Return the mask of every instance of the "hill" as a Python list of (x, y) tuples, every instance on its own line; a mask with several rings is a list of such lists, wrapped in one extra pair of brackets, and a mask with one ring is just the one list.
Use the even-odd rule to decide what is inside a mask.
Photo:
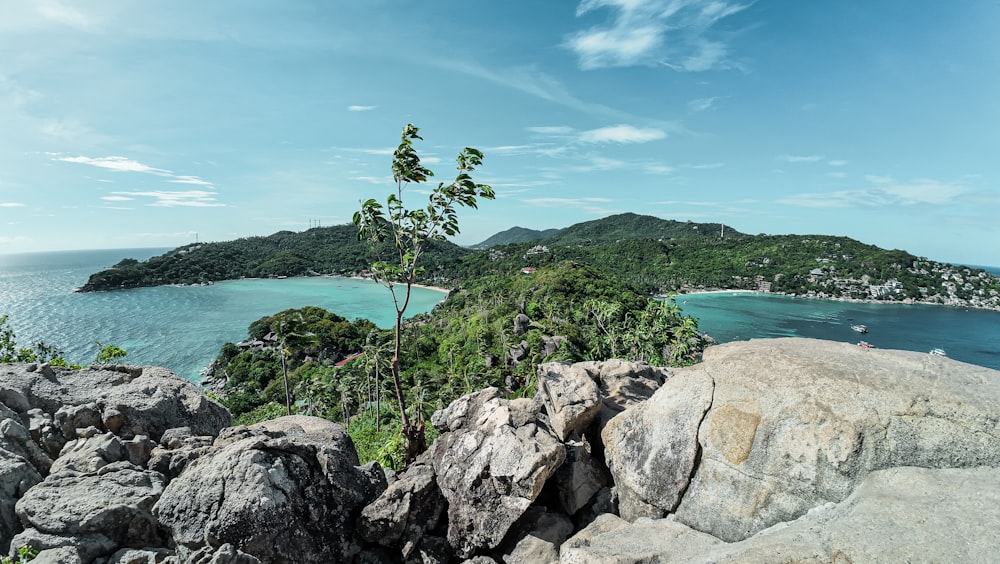
[(477, 249), (488, 249), (493, 247), (519, 243), (532, 242), (567, 245), (605, 243), (628, 239), (642, 238), (660, 240), (728, 238), (741, 239), (747, 235), (718, 223), (697, 223), (689, 221), (684, 222), (662, 219), (657, 217), (632, 213), (623, 213), (595, 220), (580, 223), (561, 229), (534, 230), (521, 227), (515, 227), (496, 234), (470, 248)]
[[(315, 228), (302, 232), (281, 231), (265, 237), (252, 237), (224, 242), (189, 244), (141, 262), (126, 258), (112, 268), (93, 274), (79, 291), (83, 292), (122, 289), (170, 284), (194, 284), (243, 278), (315, 275), (319, 274), (352, 275), (367, 269), (371, 263), (371, 253), (366, 243), (357, 240), (357, 228), (352, 224)], [(423, 258), (428, 272), (435, 273), (425, 281), (448, 284), (435, 278), (441, 272), (453, 272), (463, 256), (471, 251), (449, 242), (432, 242)]]
[(518, 243), (531, 242), (546, 238), (554, 235), (560, 231), (558, 229), (536, 230), (516, 226), (498, 233), (492, 236), (480, 243), (470, 246), (470, 248), (479, 250), (486, 249), (496, 246)]

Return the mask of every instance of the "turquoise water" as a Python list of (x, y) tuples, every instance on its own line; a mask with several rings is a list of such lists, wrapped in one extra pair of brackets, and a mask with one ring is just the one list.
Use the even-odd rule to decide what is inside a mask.
[[(243, 340), (250, 322), (288, 308), (319, 306), (350, 319), (367, 318), (382, 327), (392, 327), (395, 313), (387, 289), (370, 281), (325, 277), (227, 281), (208, 286), (182, 287), (163, 286), (122, 291), (80, 294), (73, 291), (85, 283), (89, 275), (128, 257), (144, 260), (168, 249), (133, 249), (0, 255), (0, 315), (6, 314), (22, 346), (42, 340), (63, 350), (70, 361), (88, 364), (95, 359), (98, 348), (94, 340), (116, 344), (128, 351), (128, 363), (164, 366), (188, 379), (198, 381), (198, 371), (212, 361), (224, 343)], [(445, 296), (440, 292), (415, 287), (407, 315), (427, 312)]]
[[(863, 339), (879, 348), (898, 349), (925, 352), (942, 347), (950, 358), (1000, 370), (1000, 312), (928, 305), (875, 304), (841, 302), (749, 293), (684, 294), (674, 297), (685, 313), (699, 319), (699, 328), (720, 342), (758, 338), (798, 336), (856, 343)], [(851, 329), (851, 324), (862, 324), (868, 326), (869, 333), (859, 334)]]

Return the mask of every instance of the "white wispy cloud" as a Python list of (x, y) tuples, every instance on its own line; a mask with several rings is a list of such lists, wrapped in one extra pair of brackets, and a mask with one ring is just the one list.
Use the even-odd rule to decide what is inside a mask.
[(714, 105), (716, 101), (724, 97), (717, 96), (716, 97), (700, 98), (689, 101), (688, 106), (692, 111), (697, 112), (705, 111), (711, 109)]
[(372, 155), (393, 155), (395, 149), (394, 147), (382, 148), (362, 148), (340, 147), (331, 147), (331, 150)]
[(347, 109), (352, 112), (361, 112), (374, 110), (378, 107), (374, 105), (350, 105)]
[(152, 198), (153, 202), (145, 205), (156, 207), (222, 207), (226, 205), (217, 201), (215, 192), (194, 190), (176, 192), (164, 191), (112, 192), (118, 196), (138, 198), (145, 197)]
[(840, 208), (859, 207), (929, 205), (942, 206), (954, 203), (970, 191), (958, 182), (945, 182), (929, 179), (918, 179), (906, 182), (898, 182), (889, 177), (871, 176), (867, 178), (871, 185), (860, 189), (795, 194), (779, 199), (778, 203), (799, 207), (822, 208)]
[(825, 157), (821, 155), (792, 155), (786, 154), (778, 157), (778, 161), (779, 160), (790, 163), (811, 162), (817, 162), (823, 160)]
[(16, 202), (0, 202), (0, 208), (8, 208), (25, 207), (26, 205), (27, 204)]
[(132, 172), (149, 173), (164, 176), (173, 176), (169, 170), (155, 168), (123, 156), (94, 157), (78, 156), (76, 157), (57, 157), (53, 160), (73, 163), (84, 164), (101, 168), (123, 172)]
[(665, 138), (668, 135), (663, 130), (652, 128), (636, 128), (634, 126), (623, 124), (585, 131), (580, 133), (578, 138), (580, 142), (587, 143), (644, 143)]
[(598, 156), (595, 157), (591, 156), (585, 164), (569, 167), (571, 171), (584, 173), (593, 172), (615, 170), (623, 168), (629, 164), (626, 161)]
[(372, 176), (360, 175), (351, 177), (352, 180), (360, 181), (378, 185), (393, 185), (394, 181), (392, 176)]
[(645, 172), (651, 174), (664, 175), (672, 173), (676, 168), (666, 165), (651, 164), (645, 166), (644, 169)]
[(135, 199), (135, 198), (124, 196), (116, 195), (118, 196), (102, 196), (100, 199), (107, 201), (131, 201)]
[(577, 208), (588, 214), (601, 216), (620, 212), (605, 205), (614, 201), (607, 198), (596, 197), (574, 198), (550, 197), (543, 197), (541, 198), (528, 198), (522, 201), (527, 205), (535, 207), (555, 207), (564, 208), (568, 207)]
[(567, 126), (535, 126), (533, 127), (528, 127), (527, 130), (533, 133), (548, 135), (567, 135), (575, 132), (574, 128)]
[(206, 181), (196, 176), (175, 176), (173, 179), (168, 181), (172, 183), (187, 184), (204, 186), (209, 187), (214, 187), (213, 183)]
[(849, 164), (849, 161), (843, 160), (831, 160), (826, 163), (832, 166), (845, 166)]
[(728, 47), (720, 38), (710, 38), (710, 29), (719, 21), (747, 9), (752, 3), (739, 3), (722, 0), (581, 0), (575, 13), (579, 17), (606, 7), (613, 13), (608, 22), (573, 34), (566, 39), (565, 45), (577, 55), (580, 67), (586, 70), (602, 68), (660, 64), (681, 71), (699, 71), (736, 66), (728, 60)]
[(39, 0), (33, 3), (37, 13), (47, 20), (79, 29), (83, 30), (87, 30), (92, 27), (92, 22), (89, 17), (73, 7), (54, 0)]

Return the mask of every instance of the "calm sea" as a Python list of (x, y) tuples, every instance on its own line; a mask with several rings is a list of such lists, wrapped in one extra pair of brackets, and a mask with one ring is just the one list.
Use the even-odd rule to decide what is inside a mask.
[[(797, 336), (855, 343), (864, 340), (879, 348), (896, 349), (927, 352), (935, 348), (944, 349), (949, 358), (1000, 370), (1000, 312), (928, 305), (874, 304), (841, 302), (749, 293), (719, 293), (675, 296), (685, 314), (698, 318), (700, 329), (720, 342), (760, 338)], [(853, 324), (867, 325), (869, 332), (861, 335), (850, 328)]]
[[(249, 323), (287, 308), (319, 306), (352, 320), (364, 317), (383, 327), (392, 327), (395, 313), (386, 288), (368, 281), (326, 277), (228, 281), (209, 286), (187, 287), (168, 286), (101, 293), (74, 293), (91, 274), (129, 257), (141, 260), (163, 253), (168, 249), (129, 249), (0, 255), (0, 315), (6, 314), (20, 344), (27, 345), (41, 340), (64, 351), (69, 361), (85, 364), (94, 361), (98, 350), (95, 340), (118, 345), (128, 351), (127, 363), (164, 366), (195, 382), (199, 371), (214, 359), (223, 343), (244, 340)], [(445, 296), (439, 292), (416, 287), (407, 314), (428, 311)]]

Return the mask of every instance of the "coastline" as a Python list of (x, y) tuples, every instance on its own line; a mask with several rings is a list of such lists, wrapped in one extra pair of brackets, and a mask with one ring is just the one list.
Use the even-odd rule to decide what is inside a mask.
[(811, 296), (742, 289), (713, 289), (709, 290), (695, 290), (673, 294), (674, 298), (685, 295), (730, 294), (749, 294), (763, 296), (770, 296), (836, 302), (881, 305), (893, 305), (904, 306), (921, 305), (963, 309), (969, 309), (1000, 312), (1000, 306), (994, 307), (988, 307), (971, 304), (950, 304), (933, 301), (908, 300), (904, 301), (894, 300), (883, 300), (841, 297)]

